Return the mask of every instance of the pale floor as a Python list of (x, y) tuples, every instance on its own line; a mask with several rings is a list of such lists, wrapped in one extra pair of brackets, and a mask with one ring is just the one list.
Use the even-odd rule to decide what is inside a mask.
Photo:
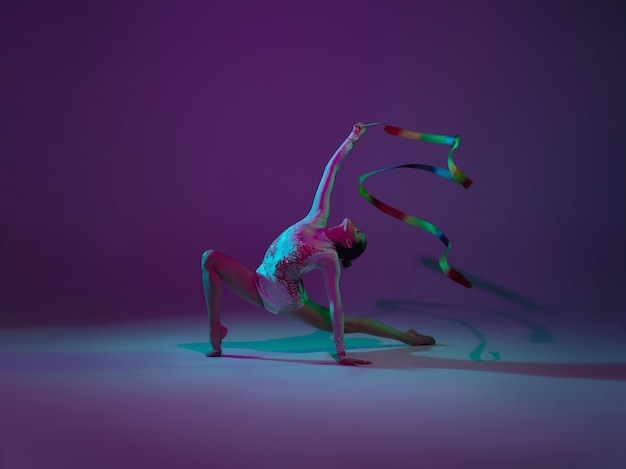
[(623, 331), (608, 324), (591, 332), (587, 325), (522, 314), (515, 316), (447, 311), (445, 315), (416, 315), (406, 311), (379, 312), (375, 317), (404, 329), (412, 326), (439, 339), (436, 346), (411, 348), (391, 341), (360, 335), (348, 335), (347, 346), (353, 356), (371, 359), (374, 365), (355, 368), (336, 365), (331, 356), (332, 336), (257, 310), (230, 312), (223, 322), (232, 329), (224, 344), (224, 358), (204, 358), (209, 346), (206, 319), (202, 313), (175, 318), (84, 327), (55, 327), (0, 330), (0, 469), (79, 468), (423, 468), (626, 468), (626, 348)]

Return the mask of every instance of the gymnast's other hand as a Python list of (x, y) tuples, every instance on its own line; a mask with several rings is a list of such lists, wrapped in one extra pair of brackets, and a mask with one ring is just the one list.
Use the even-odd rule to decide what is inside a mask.
[(339, 362), (339, 364), (347, 366), (352, 366), (367, 365), (372, 364), (372, 362), (367, 360), (358, 359), (354, 358), (344, 357)]

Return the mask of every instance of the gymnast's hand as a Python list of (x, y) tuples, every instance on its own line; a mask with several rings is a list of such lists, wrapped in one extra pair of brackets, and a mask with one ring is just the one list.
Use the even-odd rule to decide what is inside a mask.
[(351, 134), (349, 138), (353, 143), (357, 141), (366, 131), (367, 130), (365, 126), (362, 122), (358, 122), (360, 123), (354, 124)]
[(344, 357), (339, 362), (339, 364), (347, 366), (352, 366), (365, 365), (372, 364), (372, 362), (367, 360), (363, 360), (354, 358)]

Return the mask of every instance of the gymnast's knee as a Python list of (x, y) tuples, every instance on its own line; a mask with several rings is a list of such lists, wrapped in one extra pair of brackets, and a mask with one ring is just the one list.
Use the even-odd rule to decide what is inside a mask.
[(201, 263), (202, 268), (208, 270), (215, 265), (216, 261), (220, 256), (220, 254), (217, 250), (209, 249), (202, 254)]

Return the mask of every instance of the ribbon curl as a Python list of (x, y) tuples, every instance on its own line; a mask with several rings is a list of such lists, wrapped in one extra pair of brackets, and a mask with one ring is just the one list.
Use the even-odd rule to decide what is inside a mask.
[(461, 185), (466, 189), (470, 187), (473, 182), (466, 174), (455, 165), (451, 155), (460, 144), (460, 136), (450, 136), (420, 133), (386, 125), (384, 129), (388, 134), (412, 140), (417, 140), (439, 144), (451, 145), (448, 155), (448, 169), (422, 164), (408, 164), (389, 167), (381, 169), (359, 176), (358, 187), (359, 192), (364, 199), (383, 212), (406, 223), (424, 230), (439, 238), (446, 248), (439, 260), (439, 265), (444, 274), (452, 280), (468, 288), (472, 287), (471, 282), (457, 270), (451, 267), (446, 259), (451, 247), (451, 243), (445, 234), (435, 225), (427, 221), (408, 214), (393, 207), (376, 198), (363, 188), (363, 182), (371, 176), (387, 171), (403, 168), (417, 169), (427, 171)]

